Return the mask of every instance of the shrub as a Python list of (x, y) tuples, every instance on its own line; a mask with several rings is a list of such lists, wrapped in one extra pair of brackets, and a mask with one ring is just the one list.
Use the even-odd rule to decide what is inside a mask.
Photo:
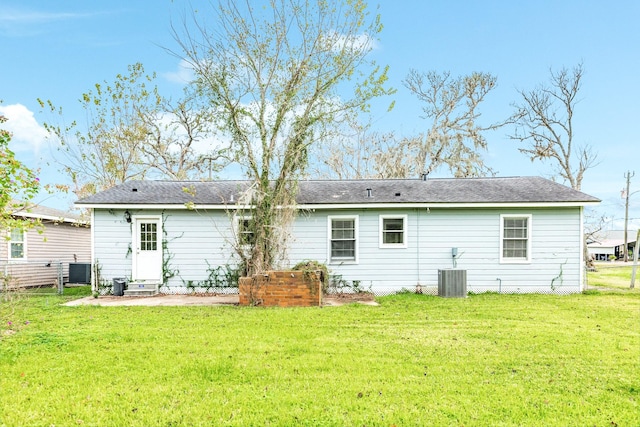
[(299, 271), (310, 272), (321, 271), (320, 279), (322, 284), (322, 289), (323, 293), (327, 293), (329, 273), (327, 265), (315, 260), (303, 260), (292, 267), (292, 270)]

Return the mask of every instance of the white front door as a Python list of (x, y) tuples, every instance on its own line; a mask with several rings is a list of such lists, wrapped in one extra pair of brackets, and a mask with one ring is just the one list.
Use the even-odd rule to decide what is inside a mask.
[(132, 271), (133, 281), (145, 281), (155, 283), (162, 283), (162, 241), (161, 218), (152, 216), (141, 216), (133, 218), (134, 229), (132, 242), (133, 262)]

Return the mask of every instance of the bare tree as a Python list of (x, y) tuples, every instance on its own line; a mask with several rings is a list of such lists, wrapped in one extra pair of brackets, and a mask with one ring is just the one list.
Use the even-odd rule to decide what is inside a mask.
[[(370, 99), (391, 92), (384, 88), (386, 69), (381, 69), (367, 58), (382, 27), (378, 16), (369, 16), (365, 2), (360, 0), (330, 0), (318, 2), (307, 0), (272, 0), (258, 3), (251, 1), (220, 0), (214, 6), (212, 23), (193, 15), (193, 27), (184, 22), (184, 33), (173, 32), (183, 51), (181, 55), (192, 67), (196, 76), (196, 87), (208, 102), (218, 119), (219, 130), (232, 141), (232, 154), (251, 182), (251, 209), (248, 226), (253, 234), (250, 255), (238, 251), (246, 265), (249, 274), (279, 267), (284, 260), (288, 229), (295, 215), (292, 209), (297, 191), (297, 180), (307, 170), (309, 148), (325, 138), (332, 126), (354, 111), (367, 109)], [(355, 90), (351, 96), (344, 97), (345, 81)], [(197, 16), (205, 16), (201, 9)]]
[(488, 147), (483, 133), (499, 128), (502, 123), (483, 126), (479, 124), (480, 114), (479, 107), (489, 93), (496, 86), (496, 78), (488, 73), (476, 73), (454, 78), (447, 72), (443, 73), (431, 72), (425, 73), (411, 70), (403, 84), (423, 103), (423, 118), (430, 122), (428, 130), (415, 136), (399, 138), (392, 132), (383, 134), (369, 131), (369, 126), (351, 125), (352, 135), (332, 141), (332, 146), (319, 156), (325, 164), (322, 175), (330, 175), (346, 178), (398, 178), (417, 177), (423, 174), (429, 174), (443, 167), (457, 177), (483, 176), (492, 173), (491, 168), (485, 165), (481, 152)]
[[(558, 72), (550, 71), (550, 82), (548, 86), (542, 85), (531, 91), (520, 90), (521, 102), (514, 104), (515, 112), (511, 119), (516, 127), (510, 138), (526, 145), (518, 150), (529, 156), (530, 160), (552, 160), (556, 171), (573, 189), (580, 190), (584, 174), (590, 168), (596, 165), (597, 154), (588, 145), (580, 146), (575, 144), (574, 137), (573, 119), (584, 72), (583, 64), (579, 63), (571, 71), (564, 67)], [(588, 266), (592, 266), (587, 247), (587, 239), (586, 234), (583, 240), (583, 258)]]
[(317, 160), (312, 166), (311, 175), (327, 179), (361, 179), (374, 178), (379, 179), (409, 176), (412, 172), (405, 170), (410, 167), (413, 160), (402, 162), (402, 157), (396, 151), (398, 147), (395, 132), (384, 133), (372, 131), (369, 124), (361, 124), (354, 119), (346, 122), (341, 131), (325, 142), (314, 147), (314, 156)]
[(197, 104), (194, 96), (186, 95), (185, 98), (173, 104), (168, 101), (163, 101), (160, 108), (145, 112), (141, 112), (141, 116), (147, 128), (148, 139), (140, 147), (142, 154), (141, 162), (149, 168), (151, 175), (156, 174), (162, 177), (180, 180), (203, 178), (207, 175), (210, 180), (213, 173), (217, 172), (228, 163), (226, 155), (227, 148), (215, 140), (214, 118), (210, 110), (205, 106)]
[(550, 70), (550, 82), (548, 86), (542, 85), (531, 91), (520, 90), (521, 102), (513, 104), (515, 112), (511, 119), (516, 127), (510, 138), (525, 144), (519, 151), (529, 156), (531, 160), (551, 160), (554, 164), (557, 172), (573, 189), (580, 190), (584, 174), (588, 169), (596, 165), (597, 154), (588, 145), (580, 146), (575, 144), (573, 120), (584, 71), (583, 65), (581, 62), (571, 70), (564, 68), (556, 72)]
[(427, 175), (442, 165), (446, 165), (455, 177), (483, 176), (492, 171), (485, 164), (479, 152), (487, 149), (487, 143), (483, 133), (498, 128), (500, 123), (483, 127), (478, 124), (479, 115), (478, 108), (487, 95), (496, 85), (497, 78), (488, 73), (475, 72), (469, 75), (452, 78), (448, 72), (441, 74), (433, 71), (425, 73), (411, 70), (403, 83), (423, 104), (424, 118), (431, 121), (431, 126), (427, 132), (411, 142), (416, 154), (416, 169)]
[(596, 242), (601, 238), (600, 235), (604, 227), (606, 220), (606, 214), (598, 214), (592, 211), (585, 210), (583, 224), (584, 222), (584, 246), (583, 255), (588, 269), (595, 269), (595, 261), (589, 254), (587, 244), (592, 242)]

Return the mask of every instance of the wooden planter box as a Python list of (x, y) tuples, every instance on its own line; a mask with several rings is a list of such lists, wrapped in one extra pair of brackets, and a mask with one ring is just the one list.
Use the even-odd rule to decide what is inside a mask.
[(270, 271), (266, 273), (249, 277), (241, 277), (239, 281), (239, 306), (253, 305), (288, 307), (300, 306), (305, 307), (322, 305), (322, 292), (321, 273), (313, 271)]

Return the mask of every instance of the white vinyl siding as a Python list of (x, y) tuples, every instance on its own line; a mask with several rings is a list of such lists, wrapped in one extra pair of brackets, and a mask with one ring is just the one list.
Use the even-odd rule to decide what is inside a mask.
[[(417, 220), (420, 214), (413, 210), (407, 217), (407, 230), (413, 230), (407, 235), (408, 248), (404, 250), (379, 249), (379, 215), (400, 216), (405, 215), (406, 209), (401, 215), (391, 210), (331, 210), (318, 210), (305, 212), (298, 216), (292, 230), (292, 239), (289, 245), (288, 264), (292, 265), (305, 260), (317, 260), (328, 265), (331, 276), (339, 276), (350, 283), (358, 281), (363, 288), (368, 289), (371, 285), (373, 290), (389, 290), (414, 289), (422, 262), (416, 260), (421, 259), (414, 230), (417, 230)], [(330, 261), (330, 226), (327, 218), (357, 218), (356, 249), (357, 261)]]
[(358, 216), (328, 216), (329, 254), (329, 259), (331, 263), (349, 262), (357, 262), (358, 256)]
[(379, 248), (407, 248), (407, 215), (379, 215), (379, 231), (380, 229), (379, 244)]
[[(363, 288), (383, 293), (405, 290), (415, 291), (418, 284), (429, 292), (437, 291), (438, 269), (454, 268), (450, 248), (458, 248), (457, 268), (467, 270), (467, 290), (475, 292), (580, 292), (581, 250), (580, 208), (434, 208), (428, 209), (320, 209), (301, 211), (293, 224), (284, 268), (305, 260), (315, 260), (329, 265), (330, 273), (350, 282), (359, 282)], [(175, 275), (168, 279), (169, 292), (188, 292), (187, 283), (206, 280), (214, 269), (239, 262), (233, 249), (235, 218), (221, 211), (155, 210), (135, 209), (134, 214), (157, 214), (163, 217), (163, 239), (166, 243), (165, 261)], [(101, 267), (103, 279), (110, 280), (114, 277), (129, 277), (131, 268), (131, 225), (124, 222), (122, 210), (97, 209), (94, 214), (95, 234), (95, 259)], [(529, 262), (502, 262), (502, 225), (504, 217), (529, 218), (527, 225), (527, 254)], [(391, 217), (406, 216), (404, 237), (408, 248), (401, 250), (380, 248), (380, 216)], [(347, 224), (340, 224), (343, 241), (349, 240), (355, 257), (351, 260), (331, 260), (332, 220), (346, 220)], [(349, 221), (353, 223), (353, 238), (347, 231)], [(342, 250), (350, 245), (343, 243)]]
[(523, 262), (527, 263), (531, 261), (530, 255), (531, 237), (531, 225), (532, 219), (531, 215), (520, 215), (516, 216), (508, 215), (500, 215), (501, 226), (500, 249), (500, 261), (504, 263), (515, 262)]
[[(235, 233), (231, 228), (236, 220), (225, 212), (200, 210), (193, 211), (183, 210), (147, 210), (130, 208), (132, 215), (143, 216), (162, 216), (161, 234), (157, 237), (163, 241), (157, 243), (163, 247), (163, 267), (166, 280), (161, 290), (171, 293), (185, 293), (190, 292), (186, 285), (198, 286), (199, 283), (209, 280), (215, 270), (226, 271), (226, 267), (235, 268), (238, 264), (235, 253)], [(94, 213), (94, 262), (99, 265), (103, 281), (110, 282), (116, 277), (132, 278), (132, 225), (124, 220), (123, 210), (96, 209)]]
[[(437, 292), (438, 270), (454, 268), (467, 270), (468, 290), (475, 292), (529, 293), (536, 292), (580, 292), (581, 240), (579, 207), (571, 208), (505, 209), (453, 209), (439, 208), (402, 210), (407, 216), (407, 248), (403, 250), (379, 249), (379, 215), (399, 216), (399, 212), (388, 209), (380, 210), (316, 210), (303, 213), (297, 218), (292, 231), (293, 238), (289, 246), (289, 266), (304, 260), (314, 259), (329, 264), (330, 274), (339, 275), (346, 281), (359, 281), (364, 288), (379, 292), (415, 291), (418, 284), (424, 292)], [(502, 214), (515, 217), (531, 217), (530, 224), (534, 233), (529, 235), (530, 244), (529, 253), (531, 262), (501, 262), (500, 223)], [(327, 231), (327, 217), (336, 217), (341, 215), (358, 216), (357, 262), (330, 262)], [(459, 249), (455, 267), (451, 254), (454, 247)]]

